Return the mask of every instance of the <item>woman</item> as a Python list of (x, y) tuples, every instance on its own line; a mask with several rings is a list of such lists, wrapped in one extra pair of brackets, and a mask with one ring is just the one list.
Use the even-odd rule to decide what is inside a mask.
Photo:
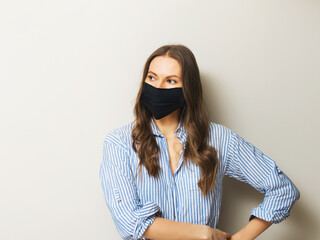
[[(299, 191), (289, 178), (281, 171), (274, 161), (248, 142), (226, 127), (209, 121), (203, 99), (199, 70), (193, 53), (184, 45), (167, 45), (161, 47), (151, 54), (145, 65), (143, 75), (134, 110), (135, 120), (108, 133), (104, 140), (103, 157), (99, 174), (106, 203), (109, 209), (118, 232), (123, 239), (213, 239), (217, 240), (228, 239), (253, 239), (274, 223), (278, 223), (287, 218), (293, 205), (300, 197)], [(252, 210), (248, 224), (235, 234), (231, 235), (216, 228), (219, 216), (222, 192), (222, 180), (225, 175), (249, 184), (265, 195), (264, 202)]]

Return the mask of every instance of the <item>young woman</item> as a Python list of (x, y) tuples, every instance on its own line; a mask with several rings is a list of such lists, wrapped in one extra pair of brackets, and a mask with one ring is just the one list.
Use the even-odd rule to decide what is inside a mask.
[[(106, 203), (111, 214), (117, 230), (123, 239), (185, 239), (243, 240), (255, 238), (273, 223), (278, 223), (287, 218), (293, 205), (300, 197), (300, 192), (288, 177), (279, 168), (273, 160), (225, 126), (208, 121), (207, 111), (203, 99), (199, 70), (193, 53), (184, 45), (167, 45), (159, 48), (147, 59), (134, 110), (135, 120), (108, 133), (104, 140), (102, 161), (99, 175)], [(249, 184), (265, 195), (264, 201), (251, 211), (248, 224), (232, 236), (216, 228), (218, 222), (222, 195), (222, 182), (224, 175)]]

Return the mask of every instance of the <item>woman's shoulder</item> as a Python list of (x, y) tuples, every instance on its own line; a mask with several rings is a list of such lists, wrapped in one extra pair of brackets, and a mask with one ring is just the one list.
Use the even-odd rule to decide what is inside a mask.
[(134, 121), (132, 121), (125, 124), (108, 131), (104, 139), (104, 143), (105, 142), (124, 148), (130, 147), (131, 143), (131, 136), (132, 128), (134, 124)]
[(220, 162), (222, 167), (226, 166), (225, 165), (226, 157), (228, 154), (229, 149), (229, 145), (231, 141), (233, 135), (233, 131), (228, 127), (222, 124), (217, 123), (210, 121), (209, 124), (209, 132), (208, 139), (207, 141), (209, 145), (215, 148), (215, 149), (219, 154)]
[(239, 137), (236, 132), (232, 130), (232, 129), (225, 125), (217, 123), (210, 121), (209, 124), (209, 129), (208, 140), (209, 144), (214, 146), (217, 148), (219, 148), (223, 146), (228, 146), (231, 141), (237, 137)]
[(212, 121), (209, 121), (209, 136), (215, 137), (214, 136), (224, 137), (228, 137), (232, 132), (232, 130), (226, 126)]

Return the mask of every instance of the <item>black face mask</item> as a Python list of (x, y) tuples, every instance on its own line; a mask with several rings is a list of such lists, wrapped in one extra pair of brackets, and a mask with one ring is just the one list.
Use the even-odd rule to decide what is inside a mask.
[(144, 82), (141, 96), (141, 100), (145, 106), (157, 120), (162, 118), (185, 105), (185, 101), (182, 89), (181, 87), (177, 88), (157, 88), (145, 82)]

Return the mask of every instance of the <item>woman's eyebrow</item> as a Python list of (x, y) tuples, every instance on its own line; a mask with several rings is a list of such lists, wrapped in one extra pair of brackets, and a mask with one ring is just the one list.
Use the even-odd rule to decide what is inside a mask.
[[(180, 79), (177, 75), (170, 75), (168, 77), (167, 75), (167, 79), (169, 77), (176, 77)], [(151, 71), (148, 71), (148, 73), (151, 73), (155, 75), (156, 77), (157, 75), (157, 74)]]

